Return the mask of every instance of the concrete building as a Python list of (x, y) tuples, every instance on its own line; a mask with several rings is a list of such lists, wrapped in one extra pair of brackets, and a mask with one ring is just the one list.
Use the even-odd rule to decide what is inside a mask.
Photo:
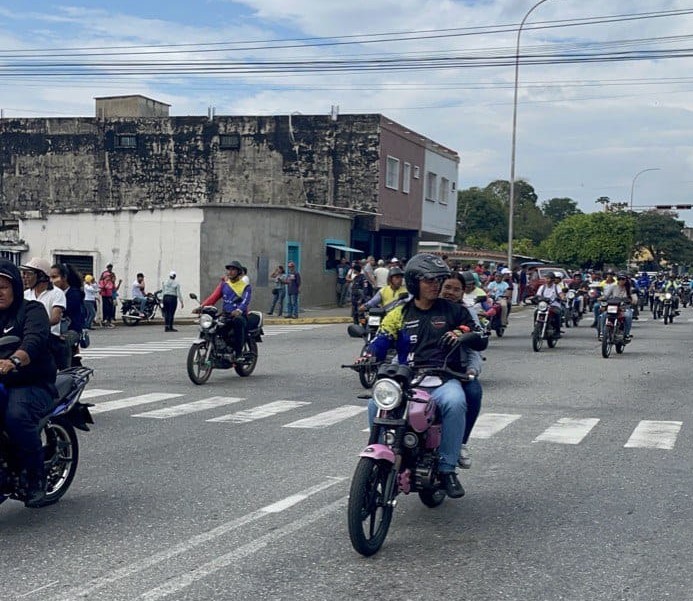
[[(84, 270), (98, 272), (110, 261), (127, 284), (139, 270), (156, 281), (175, 268), (186, 290), (204, 293), (217, 281), (225, 263), (234, 258), (247, 265), (260, 308), (269, 302), (270, 290), (267, 275), (277, 265), (296, 260), (304, 279), (303, 304), (333, 303), (334, 265), (342, 255), (412, 256), (420, 239), (447, 241), (454, 237), (458, 154), (380, 115), (325, 115), (168, 117), (168, 105), (141, 96), (97, 98), (96, 118), (46, 119), (5, 119), (0, 121), (0, 216), (5, 224), (19, 223), (19, 234), (10, 246), (0, 241), (0, 250), (19, 260), (36, 255), (69, 259)], [(426, 185), (435, 176), (434, 195), (426, 195)]]

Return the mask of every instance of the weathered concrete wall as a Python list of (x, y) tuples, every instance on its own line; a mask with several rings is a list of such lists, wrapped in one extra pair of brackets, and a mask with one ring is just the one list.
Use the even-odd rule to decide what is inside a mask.
[[(289, 126), (289, 117), (217, 117), (211, 121), (203, 117), (94, 119), (7, 119), (0, 121), (0, 212), (90, 210), (164, 207), (213, 203), (277, 205), (302, 205), (306, 202), (375, 211), (378, 199), (379, 148), (378, 115), (347, 115), (334, 122), (326, 116), (293, 115)], [(240, 134), (241, 142), (238, 150), (220, 148), (220, 134)], [(124, 135), (136, 136), (136, 145), (131, 148), (119, 146)]]

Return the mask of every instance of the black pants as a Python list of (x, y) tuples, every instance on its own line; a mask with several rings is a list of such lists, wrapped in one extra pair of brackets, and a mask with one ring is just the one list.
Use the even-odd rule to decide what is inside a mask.
[(222, 334), (227, 343), (231, 345), (237, 357), (241, 354), (247, 330), (247, 319), (245, 315), (241, 315), (233, 317), (228, 313), (223, 313), (226, 321)]
[(115, 306), (113, 298), (106, 296), (102, 296), (102, 305), (103, 321), (107, 323), (112, 323), (115, 319)]
[(165, 325), (166, 329), (173, 328), (174, 318), (175, 313), (177, 309), (178, 299), (177, 295), (163, 295), (163, 310)]
[(71, 366), (72, 349), (68, 341), (61, 337), (51, 333), (49, 339), (49, 347), (51, 354), (52, 354), (58, 370), (63, 370)]
[(38, 430), (38, 422), (49, 413), (53, 400), (52, 396), (47, 388), (40, 386), (25, 386), (7, 389), (8, 395), (0, 395), (0, 420), (3, 424), (13, 446), (15, 447), (20, 464), (18, 467), (26, 469), (32, 475), (40, 475), (43, 471), (43, 454), (41, 441)]

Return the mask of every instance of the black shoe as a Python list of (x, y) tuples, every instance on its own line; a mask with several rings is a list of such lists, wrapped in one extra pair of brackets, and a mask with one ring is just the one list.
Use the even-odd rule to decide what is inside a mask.
[(173, 332), (177, 332), (179, 331), (175, 328), (171, 327), (169, 330), (169, 331)]
[(450, 498), (460, 498), (464, 496), (465, 492), (454, 471), (453, 472), (439, 473), (439, 480), (442, 488)]
[(44, 479), (39, 479), (32, 482), (30, 481), (27, 487), (27, 491), (25, 503), (25, 507), (30, 508), (39, 508), (41, 507), (46, 496), (46, 483)]
[(167, 327), (165, 327), (165, 332), (170, 332), (171, 330), (171, 328)]

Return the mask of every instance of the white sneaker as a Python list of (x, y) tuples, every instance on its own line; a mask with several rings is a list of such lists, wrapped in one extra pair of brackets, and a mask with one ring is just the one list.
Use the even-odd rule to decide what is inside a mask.
[(470, 469), (472, 464), (470, 452), (468, 447), (466, 444), (462, 444), (459, 455), (457, 463), (460, 468), (465, 469)]

